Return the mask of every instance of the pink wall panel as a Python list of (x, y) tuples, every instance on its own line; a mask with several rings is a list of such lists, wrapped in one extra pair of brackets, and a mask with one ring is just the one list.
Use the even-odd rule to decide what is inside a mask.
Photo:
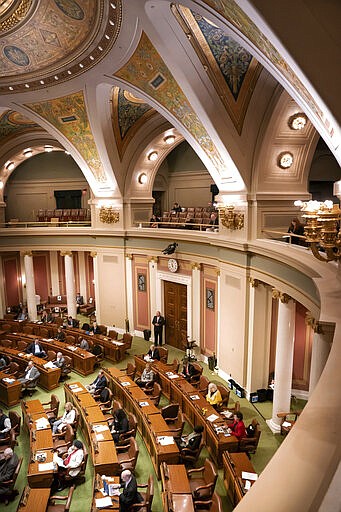
[(59, 286), (59, 293), (62, 294), (66, 294), (66, 289), (65, 272), (65, 268), (64, 257), (58, 252), (58, 266)]
[[(203, 302), (202, 306), (203, 314), (203, 331), (202, 344), (204, 353), (211, 354), (216, 351), (216, 335), (217, 313), (217, 284), (216, 280), (209, 279), (204, 277), (203, 282), (203, 294), (202, 292)], [(214, 309), (207, 308), (207, 289), (213, 290), (214, 298)]]
[(47, 301), (50, 289), (49, 276), (50, 275), (49, 268), (48, 254), (33, 254), (33, 263), (35, 284), (36, 294), (40, 295), (42, 301)]
[(85, 260), (87, 287), (87, 292), (88, 298), (90, 297), (95, 298), (95, 289), (93, 281), (94, 281), (94, 275), (93, 258), (88, 251), (85, 254)]
[(3, 270), (5, 290), (5, 296), (6, 306), (13, 306), (18, 305), (21, 300), (21, 296), (19, 284), (21, 282), (20, 278), (19, 269), (19, 264), (17, 256), (3, 257)]
[(295, 334), (293, 369), (293, 386), (294, 388), (308, 391), (309, 387), (311, 353), (311, 330), (309, 326), (307, 326), (305, 321), (307, 309), (299, 303), (296, 303)]
[[(149, 286), (148, 271), (147, 262), (146, 265), (136, 264), (134, 261), (133, 266), (133, 274), (134, 314), (134, 320), (135, 328), (142, 331), (145, 329), (150, 329), (149, 299)], [(144, 275), (145, 281), (145, 291), (139, 291), (137, 283), (138, 283), (138, 275)]]

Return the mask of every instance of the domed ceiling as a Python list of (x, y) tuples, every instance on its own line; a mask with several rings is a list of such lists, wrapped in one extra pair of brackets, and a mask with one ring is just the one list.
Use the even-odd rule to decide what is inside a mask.
[(121, 0), (110, 2), (103, 0), (84, 0), (80, 1), (72, 0), (0, 0), (0, 92), (5, 93), (11, 91), (18, 92), (32, 88), (36, 89), (53, 83), (65, 81), (87, 70), (104, 57), (114, 43), (118, 35), (121, 21)]

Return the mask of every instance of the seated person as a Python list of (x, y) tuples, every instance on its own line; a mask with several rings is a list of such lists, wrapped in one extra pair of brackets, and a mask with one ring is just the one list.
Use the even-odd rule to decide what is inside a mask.
[(66, 426), (67, 424), (71, 424), (74, 423), (76, 416), (76, 412), (71, 402), (66, 402), (64, 408), (65, 409), (64, 414), (55, 421), (54, 422), (52, 428), (52, 433), (55, 434), (62, 431)]
[(207, 228), (206, 227), (206, 231), (217, 231), (218, 229), (219, 223), (218, 214), (214, 212), (210, 214), (210, 220), (208, 224), (211, 226)]
[[(304, 226), (296, 216), (295, 218), (293, 218), (290, 225), (288, 229), (288, 233), (291, 233), (302, 236), (304, 235)], [(299, 237), (292, 236), (291, 239), (291, 243), (293, 244), (300, 245), (304, 245), (304, 239), (300, 239)]]
[(62, 342), (64, 342), (66, 337), (64, 332), (61, 326), (59, 326), (57, 330), (56, 337), (55, 335), (55, 340)]
[(26, 350), (26, 353), (31, 354), (38, 357), (45, 358), (47, 357), (47, 355), (43, 348), (38, 339), (35, 340), (29, 345)]
[(181, 206), (176, 202), (175, 201), (171, 210), (172, 214), (173, 213), (181, 212), (182, 210)]
[(159, 225), (158, 223), (162, 220), (158, 217), (154, 213), (150, 219), (150, 227), (157, 228), (159, 227)]
[(53, 323), (54, 318), (51, 312), (46, 310), (44, 310), (41, 318), (41, 322), (44, 323)]
[(68, 315), (67, 322), (67, 327), (71, 327), (76, 328), (78, 324), (77, 320), (72, 318), (71, 314), (69, 317)]
[(152, 344), (147, 354), (151, 360), (156, 360), (160, 361), (160, 356), (159, 349), (153, 344)]
[(142, 502), (143, 500), (140, 494), (137, 490), (137, 482), (135, 477), (130, 470), (124, 470), (121, 474), (121, 484), (112, 484), (117, 488), (123, 488), (123, 490), (119, 497), (119, 512), (130, 512), (132, 505), (137, 504)]
[(211, 382), (208, 386), (208, 394), (207, 392), (206, 398), (207, 402), (211, 405), (216, 409), (218, 405), (222, 402), (222, 399), (221, 394), (217, 387), (215, 383)]
[(194, 429), (192, 433), (188, 434), (187, 436), (183, 436), (179, 439), (175, 438), (175, 440), (177, 443), (180, 450), (184, 448), (188, 448), (192, 450), (196, 450), (199, 448), (201, 441), (202, 437), (202, 433), (204, 429), (202, 425), (197, 425)]
[(25, 307), (23, 307), (21, 311), (19, 313), (16, 319), (16, 320), (23, 321), (28, 319), (27, 311)]
[(4, 356), (1, 355), (0, 358), (0, 370), (5, 368), (7, 366), (7, 362)]
[(243, 421), (243, 414), (239, 411), (235, 413), (233, 417), (234, 419), (233, 423), (229, 426), (228, 432), (234, 435), (238, 438), (238, 440), (242, 438), (247, 436), (246, 431), (245, 425)]
[(54, 462), (56, 462), (58, 466), (57, 482), (58, 492), (64, 488), (64, 483), (66, 474), (73, 478), (77, 476), (80, 471), (82, 463), (84, 458), (83, 443), (76, 439), (73, 443), (68, 450), (64, 459), (58, 456), (57, 453), (54, 453)]
[(103, 371), (104, 370), (100, 370), (97, 377), (96, 378), (91, 384), (87, 385), (86, 384), (86, 389), (92, 394), (99, 394), (103, 388), (107, 387), (108, 383)]
[(190, 380), (191, 376), (193, 376), (196, 372), (195, 368), (190, 362), (188, 359), (189, 358), (184, 358), (183, 365), (183, 369), (181, 373), (181, 374), (186, 380)]
[(85, 322), (85, 324), (84, 322), (81, 328), (83, 330), (87, 332), (85, 333), (89, 333), (90, 331), (90, 327), (89, 323)]
[(151, 386), (154, 380), (155, 375), (151, 367), (151, 364), (147, 363), (145, 369), (144, 369), (140, 378), (136, 380), (136, 384), (140, 387), (142, 387)]
[[(2, 483), (12, 479), (19, 461), (17, 455), (13, 452), (12, 448), (6, 448), (0, 456), (0, 497), (8, 492), (8, 488), (9, 489), (7, 484), (3, 485)], [(5, 503), (8, 504), (8, 502), (6, 499)]]
[(87, 340), (83, 338), (82, 338), (78, 346), (80, 346), (78, 347), (84, 350), (87, 350), (88, 352), (89, 348), (89, 344)]
[(56, 358), (53, 362), (54, 365), (58, 368), (62, 369), (65, 364), (65, 360), (62, 353), (60, 352), (58, 352)]
[(90, 332), (92, 332), (94, 334), (100, 334), (101, 332), (101, 331), (95, 320), (92, 325), (90, 327)]
[(11, 428), (11, 423), (10, 419), (6, 416), (1, 408), (0, 409), (0, 439), (2, 439), (6, 438)]
[(119, 440), (120, 434), (128, 432), (129, 428), (129, 422), (126, 414), (124, 410), (122, 409), (117, 409), (115, 412), (115, 416), (113, 421), (109, 424), (110, 430), (114, 441), (116, 444)]
[(40, 373), (36, 367), (34, 366), (33, 361), (29, 361), (28, 365), (25, 370), (24, 372), (24, 376), (18, 379), (18, 381), (22, 383), (23, 387), (27, 387), (27, 385), (31, 382), (32, 382), (40, 376)]

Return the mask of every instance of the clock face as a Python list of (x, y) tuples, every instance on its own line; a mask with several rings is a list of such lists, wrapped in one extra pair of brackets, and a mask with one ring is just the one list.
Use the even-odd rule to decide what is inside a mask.
[(178, 269), (178, 263), (176, 259), (170, 258), (168, 261), (168, 269), (172, 272), (176, 272)]

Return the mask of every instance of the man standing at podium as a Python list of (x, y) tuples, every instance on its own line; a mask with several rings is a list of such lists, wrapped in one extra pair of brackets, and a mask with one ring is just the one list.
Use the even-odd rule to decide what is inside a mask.
[(162, 345), (162, 339), (163, 325), (165, 324), (165, 320), (163, 316), (161, 315), (160, 311), (157, 311), (155, 317), (154, 315), (152, 323), (154, 326), (154, 342), (155, 346), (160, 345)]

